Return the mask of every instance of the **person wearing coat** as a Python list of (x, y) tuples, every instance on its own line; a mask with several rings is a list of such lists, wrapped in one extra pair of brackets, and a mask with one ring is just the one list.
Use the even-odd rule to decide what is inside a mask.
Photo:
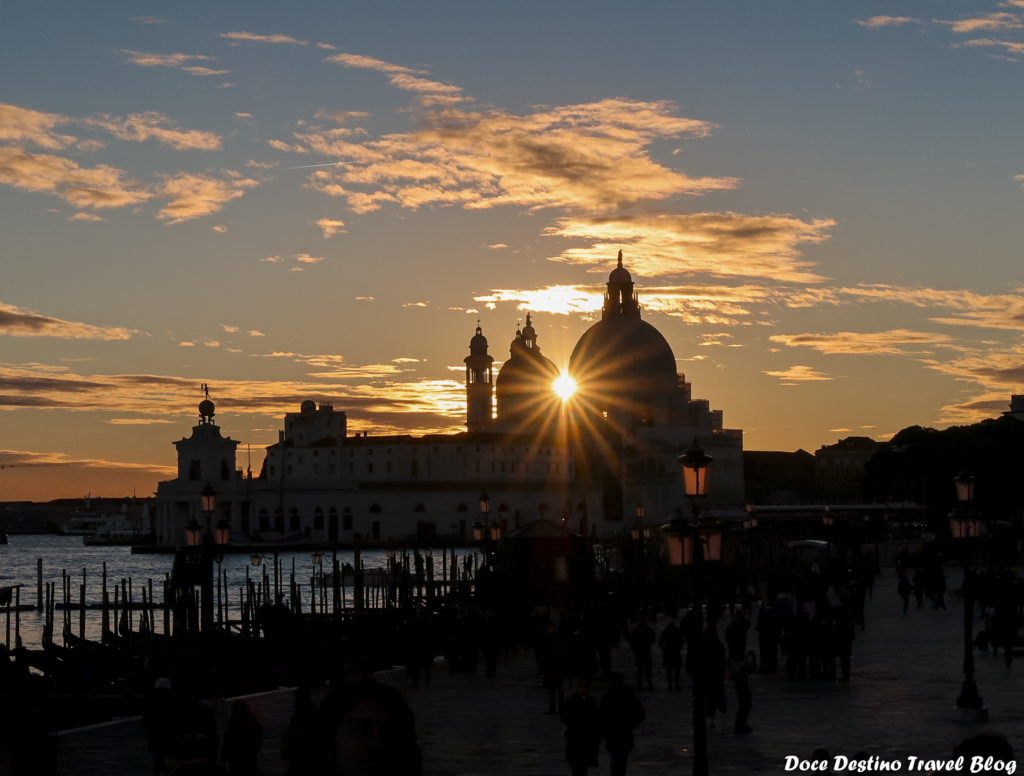
[(623, 674), (616, 672), (609, 675), (609, 686), (601, 699), (598, 709), (601, 725), (601, 730), (609, 756), (611, 765), (611, 776), (625, 776), (627, 768), (628, 754), (635, 746), (634, 731), (645, 718), (645, 710), (636, 693), (632, 688), (625, 686)]
[(566, 748), (566, 757), (569, 764), (572, 776), (585, 776), (588, 768), (597, 766), (598, 748), (601, 739), (600, 722), (597, 702), (589, 693), (589, 682), (585, 679), (580, 679), (574, 692), (564, 700), (561, 710), (561, 720), (564, 726), (564, 733)]

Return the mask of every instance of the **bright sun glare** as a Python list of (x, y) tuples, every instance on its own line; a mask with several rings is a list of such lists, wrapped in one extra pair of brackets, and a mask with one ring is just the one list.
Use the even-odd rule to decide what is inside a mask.
[(554, 388), (556, 393), (560, 396), (562, 400), (567, 400), (574, 392), (576, 388), (575, 382), (568, 374), (564, 373), (554, 381)]

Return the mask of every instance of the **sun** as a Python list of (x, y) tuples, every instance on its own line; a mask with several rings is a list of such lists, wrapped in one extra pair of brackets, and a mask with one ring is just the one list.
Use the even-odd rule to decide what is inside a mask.
[(563, 373), (553, 383), (554, 391), (560, 396), (563, 401), (567, 400), (576, 390), (576, 383), (567, 373)]

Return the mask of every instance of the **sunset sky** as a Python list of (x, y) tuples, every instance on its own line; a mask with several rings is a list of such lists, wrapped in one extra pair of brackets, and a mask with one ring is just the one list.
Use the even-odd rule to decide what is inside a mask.
[(544, 353), (561, 366), (599, 308), (604, 283), (620, 248), (639, 291), (644, 317), (665, 335), (694, 390), (744, 433), (746, 450), (812, 450), (852, 434), (884, 439), (909, 424), (943, 426), (997, 416), (1024, 384), (1024, 287), (1020, 256), (1024, 219), (1024, 2), (666, 2), (368, 3), (36, 2), (9, 0), (0, 14), (0, 464), (68, 464), (0, 469), (0, 500), (153, 493), (157, 480), (173, 477), (174, 441), (188, 434), (206, 381), (222, 427), (259, 466), (286, 413), (308, 397), (348, 412), (351, 432), (454, 431), (464, 427), (463, 361), (478, 317), (498, 362), (529, 309)]

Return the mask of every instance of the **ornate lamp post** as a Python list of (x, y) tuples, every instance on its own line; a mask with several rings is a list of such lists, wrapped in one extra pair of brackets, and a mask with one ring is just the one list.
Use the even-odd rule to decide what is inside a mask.
[(984, 525), (973, 510), (974, 478), (970, 473), (962, 472), (954, 478), (958, 503), (950, 517), (951, 534), (954, 539), (959, 540), (962, 548), (963, 568), (964, 630), (963, 682), (961, 692), (956, 701), (956, 706), (961, 716), (978, 721), (988, 720), (988, 712), (980, 695), (974, 677), (973, 640), (972, 623), (973, 619), (974, 575), (971, 569), (971, 537), (981, 535)]
[(489, 520), (489, 503), (490, 497), (485, 491), (479, 495), (479, 503), (481, 519), (481, 523), (474, 527), (474, 538), (483, 543), (484, 566), (490, 568), (490, 544), (491, 534)]
[[(216, 492), (208, 482), (200, 492), (201, 510), (205, 519), (206, 528), (202, 536), (200, 557), (201, 565), (201, 576), (200, 580), (201, 596), (200, 604), (201, 608), (201, 631), (208, 633), (212, 632), (214, 622), (213, 565), (215, 550), (215, 538), (211, 529), (211, 521), (216, 505)], [(221, 538), (219, 529), (217, 539)]]
[(702, 503), (707, 494), (708, 474), (712, 458), (704, 453), (695, 439), (690, 448), (678, 459), (682, 469), (685, 494), (691, 505), (692, 521), (688, 527), (681, 518), (674, 521), (667, 536), (669, 547), (669, 562), (674, 565), (693, 564), (693, 633), (689, 642), (695, 648), (693, 677), (693, 776), (708, 776), (707, 737), (706, 725), (705, 644), (703, 629), (704, 570), (705, 548), (709, 560), (718, 560), (721, 556), (721, 533), (714, 523), (701, 524), (700, 515)]

